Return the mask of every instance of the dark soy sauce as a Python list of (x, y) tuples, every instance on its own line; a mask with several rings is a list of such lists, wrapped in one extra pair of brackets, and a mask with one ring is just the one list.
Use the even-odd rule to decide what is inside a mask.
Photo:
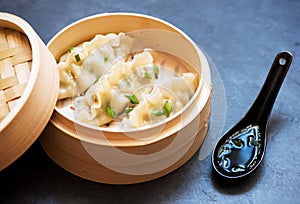
[(256, 125), (254, 126), (251, 125), (235, 133), (226, 140), (224, 144), (221, 145), (218, 151), (217, 158), (217, 162), (223, 171), (235, 174), (242, 173), (246, 171), (251, 170), (255, 165), (257, 161), (258, 155), (261, 154), (260, 150), (261, 140), (261, 136), (259, 130), (259, 126)]

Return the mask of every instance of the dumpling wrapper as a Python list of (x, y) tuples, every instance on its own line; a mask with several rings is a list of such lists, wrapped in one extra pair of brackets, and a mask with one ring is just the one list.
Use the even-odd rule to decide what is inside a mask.
[[(60, 77), (60, 86), (59, 95), (58, 99), (62, 99), (70, 97), (77, 96), (87, 90), (115, 61), (125, 57), (130, 53), (133, 43), (134, 39), (123, 33), (119, 33), (118, 35), (114, 34), (102, 35), (97, 35), (90, 41), (74, 47), (72, 51), (62, 56), (58, 64), (59, 73)], [(80, 61), (77, 62), (75, 55), (79, 55)]]
[(97, 83), (96, 83), (87, 90), (85, 96), (81, 97), (75, 105), (75, 119), (79, 121), (87, 123), (93, 125), (101, 126), (113, 120), (114, 119), (106, 114), (106, 107), (109, 106), (114, 110), (116, 115), (120, 114), (125, 109), (129, 102), (129, 100), (123, 92), (121, 95), (120, 89), (119, 91), (118, 86), (121, 80), (127, 77), (137, 70), (137, 69), (149, 66), (153, 66), (153, 60), (152, 56), (149, 52), (145, 51), (141, 53), (136, 55), (135, 55), (133, 59), (127, 62), (120, 60), (113, 64), (111, 68), (106, 71), (99, 79)]

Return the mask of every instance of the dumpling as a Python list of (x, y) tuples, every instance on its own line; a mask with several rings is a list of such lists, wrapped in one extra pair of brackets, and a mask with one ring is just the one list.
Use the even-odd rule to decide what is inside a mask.
[(185, 73), (180, 76), (171, 78), (166, 84), (152, 84), (152, 89), (139, 89), (135, 94), (139, 97), (140, 102), (129, 114), (129, 118), (123, 118), (120, 126), (124, 128), (136, 128), (152, 124), (163, 120), (175, 113), (183, 107), (190, 99), (193, 95), (195, 90), (194, 83), (197, 76), (193, 73)]
[[(75, 114), (78, 120), (90, 124), (95, 124), (95, 123), (99, 126), (103, 125), (111, 121), (119, 114), (124, 110), (129, 102), (129, 100), (124, 93), (124, 92), (128, 93), (125, 89), (123, 93), (118, 88), (119, 83), (122, 79), (126, 78), (140, 68), (144, 67), (153, 66), (153, 59), (150, 53), (146, 51), (142, 52), (142, 53), (135, 55), (131, 61), (126, 61), (120, 60), (113, 64), (112, 63), (112, 67), (105, 72), (94, 85), (89, 88), (86, 93), (79, 102), (75, 104)], [(138, 87), (134, 87), (135, 90)]]
[(190, 99), (193, 95), (195, 91), (196, 87), (195, 86), (196, 74), (194, 73), (184, 73), (180, 76), (176, 76), (172, 78), (168, 81), (167, 82), (162, 84), (162, 86), (169, 90), (176, 96), (178, 101), (183, 104), (186, 104)]
[(75, 47), (68, 53), (62, 56), (58, 64), (58, 66), (60, 77), (60, 84), (59, 99), (76, 96), (82, 93), (88, 89), (114, 62), (123, 58), (130, 53), (133, 44), (133, 40), (134, 39), (123, 33), (119, 33), (118, 35), (114, 34), (102, 35), (97, 35), (90, 41), (82, 44)]
[[(128, 120), (127, 118), (123, 119), (122, 123), (123, 123), (121, 127), (125, 128), (132, 127), (142, 127), (153, 123), (153, 118), (151, 118), (151, 112), (153, 109), (158, 110), (158, 108), (163, 107), (163, 105), (167, 99), (165, 96), (167, 95), (163, 93), (161, 88), (157, 87), (153, 87), (152, 91), (150, 93), (146, 94), (140, 94), (140, 101), (141, 101), (129, 114)], [(160, 117), (159, 120), (161, 120), (167, 117)], [(170, 100), (169, 96), (168, 99)], [(162, 116), (163, 114), (159, 115)], [(154, 118), (158, 119), (157, 117)], [(163, 111), (162, 108), (161, 111)]]

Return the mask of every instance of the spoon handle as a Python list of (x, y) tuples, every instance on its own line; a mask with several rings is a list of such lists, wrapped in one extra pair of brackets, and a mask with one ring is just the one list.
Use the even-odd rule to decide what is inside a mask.
[(275, 101), (284, 79), (288, 71), (293, 58), (291, 53), (284, 51), (277, 54), (272, 65), (267, 77), (261, 89), (259, 94), (255, 100), (253, 104), (247, 113), (245, 117), (246, 118), (251, 120), (255, 123), (262, 125), (267, 125), (269, 117)]

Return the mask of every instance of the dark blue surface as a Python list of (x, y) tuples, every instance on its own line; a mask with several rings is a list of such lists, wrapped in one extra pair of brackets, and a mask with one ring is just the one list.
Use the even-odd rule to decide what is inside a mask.
[[(123, 11), (142, 13), (158, 17), (171, 23), (178, 27), (188, 34), (198, 45), (204, 49), (213, 60), (222, 79), (225, 88), (227, 108), (225, 129), (229, 128), (239, 120), (254, 100), (260, 89), (276, 54), (282, 50), (290, 50), (294, 56), (294, 60), (274, 106), (270, 122), (267, 151), (261, 167), (250, 177), (240, 184), (226, 183), (222, 182), (211, 173), (212, 169), (210, 157), (200, 161), (197, 154), (186, 164), (174, 172), (162, 178), (147, 183), (125, 186), (108, 185), (91, 182), (77, 177), (65, 171), (49, 159), (37, 141), (21, 158), (0, 173), (0, 203), (232, 203), (274, 203), (282, 201), (286, 203), (297, 203), (300, 199), (300, 104), (300, 1), (296, 0), (237, 1), (229, 0), (184, 0), (153, 0), (143, 1), (137, 0), (119, 1), (107, 0), (103, 1), (37, 0), (33, 1), (19, 0), (10, 1), (6, 0), (0, 0), (0, 11), (14, 13), (29, 22), (45, 43), (61, 29), (78, 19), (97, 13)], [(214, 80), (217, 75), (212, 75)]]

